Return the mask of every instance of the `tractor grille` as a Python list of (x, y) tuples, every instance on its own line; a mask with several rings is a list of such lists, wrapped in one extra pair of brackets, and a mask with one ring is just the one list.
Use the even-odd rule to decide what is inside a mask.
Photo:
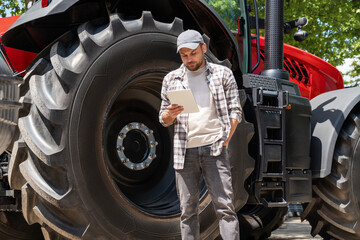
[(305, 66), (301, 63), (287, 57), (284, 57), (284, 69), (288, 71), (289, 73), (291, 78), (304, 82), (306, 84), (308, 84), (309, 80), (309, 75), (307, 70)]
[[(305, 65), (288, 57), (284, 57), (284, 70), (288, 71), (290, 75), (290, 79), (291, 78), (304, 83), (304, 84), (308, 84), (309, 82), (309, 74), (307, 69)], [(262, 60), (264, 60), (265, 59), (264, 50), (261, 49), (260, 51)]]

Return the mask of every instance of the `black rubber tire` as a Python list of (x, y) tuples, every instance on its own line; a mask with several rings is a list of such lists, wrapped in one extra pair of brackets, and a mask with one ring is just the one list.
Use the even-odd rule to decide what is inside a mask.
[(267, 239), (271, 234), (271, 232), (279, 228), (284, 221), (284, 218), (287, 213), (287, 207), (275, 208), (267, 208), (260, 205), (245, 205), (238, 213), (238, 217), (241, 228), (241, 235), (240, 239), (253, 240), (258, 240)]
[(326, 239), (356, 240), (360, 239), (360, 190), (359, 186), (360, 180), (360, 108), (358, 104), (351, 112), (345, 121), (339, 134), (335, 147), (331, 171), (330, 175), (323, 179), (318, 180), (313, 186), (313, 199), (306, 207), (301, 217), (307, 219), (310, 223), (312, 227), (312, 235), (314, 236), (318, 234)]
[(39, 224), (32, 225), (28, 225), (23, 216), (21, 212), (0, 212), (0, 239), (3, 240), (40, 240), (44, 239)]
[[(150, 13), (144, 12), (140, 19), (132, 20), (123, 20), (117, 14), (111, 15), (109, 23), (102, 21), (89, 22), (79, 27), (77, 34), (67, 33), (51, 46), (33, 65), (28, 74), (32, 106), (28, 115), (19, 119), (19, 126), (22, 138), (15, 143), (13, 151), (13, 165), (10, 182), (13, 188), (22, 190), (24, 217), (30, 223), (40, 223), (46, 239), (180, 239), (179, 216), (179, 207), (174, 180), (174, 173), (172, 165), (172, 128), (164, 128), (159, 124), (158, 115), (161, 100), (160, 95), (162, 80), (166, 73), (179, 67), (181, 62), (176, 50), (176, 38), (182, 31), (182, 21), (178, 19), (169, 24), (154, 21)], [(200, 204), (200, 222), (202, 239), (215, 239), (218, 235), (218, 222), (209, 195), (203, 186)], [(156, 156), (147, 167), (141, 165), (139, 156), (145, 156), (152, 148), (142, 150), (140, 142), (152, 135), (157, 141)], [(122, 147), (126, 144), (124, 139), (119, 145), (118, 140), (123, 130), (132, 137), (125, 149), (134, 147), (134, 152), (146, 154), (132, 155), (131, 164), (125, 158), (121, 161)], [(129, 123), (142, 123), (152, 131), (132, 130), (140, 125), (126, 125)], [(206, 56), (212, 61), (217, 61), (210, 52)], [(241, 176), (248, 176), (252, 170), (245, 174), (238, 172)]]

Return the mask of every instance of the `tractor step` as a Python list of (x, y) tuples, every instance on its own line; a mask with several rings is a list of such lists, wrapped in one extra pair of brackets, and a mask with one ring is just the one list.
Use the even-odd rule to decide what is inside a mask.
[(273, 202), (268, 202), (265, 198), (261, 198), (261, 200), (262, 204), (266, 207), (287, 207), (287, 203), (288, 204), (283, 198), (279, 199), (279, 201)]
[(258, 197), (260, 203), (266, 207), (285, 207), (287, 206), (287, 202), (284, 197), (285, 196), (284, 189), (284, 182), (279, 180), (279, 181), (272, 182), (274, 181), (263, 182), (259, 182), (255, 183), (255, 187), (257, 194), (257, 199)]
[[(251, 89), (252, 97), (252, 104), (256, 118), (256, 123), (258, 135), (258, 139), (259, 155), (257, 165), (258, 170), (255, 177), (256, 181), (254, 185), (254, 195), (257, 202), (269, 207), (285, 206), (287, 202), (309, 202), (312, 196), (311, 187), (312, 180), (310, 168), (309, 145), (310, 135), (310, 127), (309, 127), (311, 112), (310, 104), (301, 97), (299, 89), (297, 85), (289, 81), (261, 75), (245, 74), (243, 77), (243, 85)], [(299, 129), (304, 131), (301, 138), (296, 134)]]

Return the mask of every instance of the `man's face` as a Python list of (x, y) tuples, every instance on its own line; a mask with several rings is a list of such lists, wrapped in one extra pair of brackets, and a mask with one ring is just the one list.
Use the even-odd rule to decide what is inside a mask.
[(206, 46), (206, 44), (199, 44), (199, 45), (196, 49), (182, 48), (179, 51), (182, 61), (187, 68), (191, 71), (195, 71), (205, 66), (205, 62), (204, 55), (207, 49)]

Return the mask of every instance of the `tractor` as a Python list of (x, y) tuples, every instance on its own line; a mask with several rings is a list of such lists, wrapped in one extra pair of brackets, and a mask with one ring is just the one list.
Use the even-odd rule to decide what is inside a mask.
[[(201, 32), (210, 50), (205, 54), (208, 61), (228, 66), (233, 72), (237, 82), (243, 111), (243, 120), (238, 126), (229, 147), (236, 209), (241, 227), (241, 239), (266, 239), (283, 221), (289, 203), (302, 203), (304, 208), (301, 217), (309, 221), (312, 227), (311, 235), (320, 235), (325, 239), (360, 240), (360, 188), (355, 186), (360, 179), (360, 88), (344, 88), (340, 72), (322, 59), (284, 43), (283, 35), (297, 29), (293, 37), (301, 42), (308, 34), (302, 29), (308, 21), (304, 18), (284, 22), (284, 0), (266, 0), (266, 18), (260, 20), (256, 1), (238, 0), (241, 13), (237, 20), (238, 31), (230, 30), (215, 10), (204, 0), (40, 0), (28, 2), (28, 10), (21, 16), (0, 19), (1, 41), (0, 74), (0, 181), (0, 239), (55, 239), (89, 239), (93, 240), (124, 239), (180, 239), (180, 212), (174, 177), (172, 141), (174, 129), (162, 127), (158, 120), (162, 80), (167, 73), (179, 67), (182, 61), (176, 51), (177, 36), (186, 29), (194, 29)], [(207, 190), (204, 184), (201, 190), (199, 213), (202, 239), (220, 239), (217, 219)], [(265, 29), (265, 37), (260, 37), (259, 30)]]

